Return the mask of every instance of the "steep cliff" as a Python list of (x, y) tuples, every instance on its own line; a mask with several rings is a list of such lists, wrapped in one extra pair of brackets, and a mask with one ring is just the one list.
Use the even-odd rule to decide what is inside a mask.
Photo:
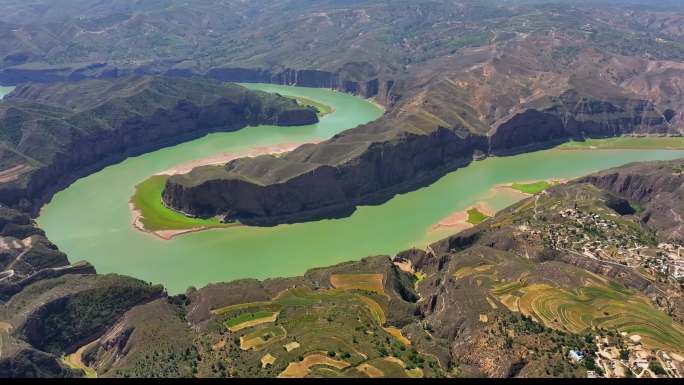
[(23, 66), (0, 69), (0, 84), (45, 83), (82, 81), (88, 79), (110, 80), (145, 75), (158, 75), (183, 78), (199, 77), (227, 82), (252, 83), (268, 83), (297, 86), (334, 89), (367, 98), (375, 98), (378, 102), (390, 105), (393, 99), (391, 95), (394, 81), (391, 77), (371, 72), (361, 76), (358, 72), (354, 73), (350, 72), (356, 63), (349, 63), (336, 70), (327, 71), (312, 69), (241, 67), (226, 66), (214, 67), (205, 70), (200, 68), (177, 68), (173, 62), (157, 62), (135, 67), (129, 67), (103, 62), (83, 65), (78, 64), (62, 66), (32, 66), (25, 68)]
[(582, 94), (572, 88), (557, 97), (548, 97), (537, 100), (496, 127), (490, 139), (491, 154), (506, 154), (523, 150), (540, 145), (572, 139), (581, 140), (585, 138), (603, 138), (627, 135), (680, 135), (679, 131), (670, 125), (664, 113), (658, 110), (654, 104), (648, 100), (625, 96), (607, 97), (603, 98), (586, 93)]
[(638, 163), (597, 173), (580, 179), (580, 181), (592, 184), (627, 200), (634, 209), (634, 213), (646, 227), (655, 232), (659, 238), (669, 241), (684, 242), (684, 233), (681, 207), (684, 203), (684, 161), (680, 160), (670, 161)]
[[(657, 336), (642, 340), (643, 347), (672, 352), (681, 351), (684, 294), (676, 282), (669, 281), (661, 270), (650, 265), (651, 256), (662, 250), (656, 243), (669, 239), (664, 232), (651, 236), (649, 225), (641, 222), (640, 216), (614, 211), (620, 195), (648, 204), (656, 197), (682, 189), (678, 179), (684, 161), (638, 163), (555, 186), (501, 211), (479, 225), (433, 244), (425, 250), (407, 250), (394, 257), (376, 256), (311, 270), (299, 277), (260, 280), (250, 279), (208, 285), (173, 297), (166, 296), (161, 287), (118, 275), (70, 274), (61, 277), (41, 279), (9, 295), (0, 308), (0, 376), (82, 376), (81, 369), (66, 369), (65, 360), (102, 377), (158, 376), (163, 377), (275, 377), (319, 351), (331, 352), (346, 365), (332, 368), (339, 376), (359, 377), (369, 365), (382, 368), (384, 377), (414, 375), (408, 365), (419, 368), (425, 377), (442, 376), (530, 377), (547, 376), (586, 376), (585, 369), (568, 361), (567, 350), (594, 347), (593, 339), (639, 327), (642, 335)], [(0, 222), (5, 224), (4, 235), (17, 234), (10, 225), (28, 226), (29, 218), (9, 210)], [(229, 326), (263, 313), (277, 315), (275, 324)], [(684, 201), (671, 201), (672, 209), (680, 211)], [(261, 365), (261, 358), (277, 357), (274, 363)], [(616, 252), (590, 256), (599, 249)], [(598, 243), (597, 250), (582, 249)], [(615, 182), (612, 174), (625, 174)], [(665, 213), (653, 212), (654, 220)], [(316, 371), (301, 373), (316, 377)]]
[[(349, 67), (355, 63), (349, 63), (336, 71), (328, 71), (308, 69), (268, 69), (252, 68), (218, 67), (212, 68), (200, 75), (210, 78), (230, 82), (257, 82), (309, 87), (328, 88), (357, 95), (366, 98), (374, 98), (381, 103), (388, 105), (392, 102), (391, 92), (395, 82), (390, 78), (382, 77), (372, 71), (361, 76), (359, 72), (353, 72)], [(188, 74), (188, 72), (181, 73), (170, 69), (166, 74), (173, 75), (181, 75)]]
[(486, 122), (475, 122), (441, 111), (430, 112), (429, 106), (403, 113), (402, 106), (378, 121), (346, 132), (320, 144), (304, 146), (282, 157), (263, 157), (235, 160), (224, 166), (201, 167), (187, 174), (170, 177), (162, 196), (166, 205), (179, 211), (199, 217), (221, 216), (254, 225), (268, 225), (350, 215), (357, 205), (382, 202), (396, 194), (424, 185), (459, 167), (466, 165), (473, 159), (488, 155), (502, 155), (536, 149), (566, 140), (627, 135), (674, 135), (678, 133), (651, 102), (622, 96), (598, 96), (569, 89), (556, 97), (539, 98), (520, 112), (513, 113), (488, 132)]
[[(382, 255), (308, 271), (304, 276), (260, 281), (251, 279), (210, 285), (164, 301), (158, 300), (129, 310), (117, 324), (84, 351), (84, 362), (103, 376), (124, 376), (151, 373), (161, 376), (208, 376), (243, 375), (278, 376), (292, 363), (302, 362), (312, 351), (327, 350), (329, 334), (336, 341), (351, 341), (355, 353), (335, 355), (350, 364), (349, 369), (337, 368), (337, 375), (354, 377), (365, 364), (378, 365), (385, 349), (394, 357), (421, 367), (426, 378), (453, 367), (446, 375), (501, 377), (584, 376), (584, 368), (567, 361), (567, 350), (593, 346), (594, 336), (615, 335), (610, 327), (622, 332), (638, 324), (646, 334), (663, 328), (670, 333), (665, 341), (667, 351), (677, 351), (684, 336), (681, 289), (659, 272), (657, 280), (644, 274), (649, 258), (664, 238), (651, 238), (636, 216), (618, 214), (612, 207), (613, 191), (603, 190), (581, 179), (556, 186), (539, 195), (517, 203), (475, 227), (432, 244), (425, 250), (406, 250), (392, 259)], [(223, 331), (228, 323), (259, 311), (279, 313), (275, 327), (260, 327)], [(620, 252), (598, 256), (583, 255), (581, 248), (589, 244), (608, 250), (616, 247)], [(369, 322), (354, 310), (361, 304), (370, 304), (371, 314), (382, 314)], [(640, 165), (645, 176), (663, 172), (657, 163)], [(274, 364), (253, 368), (253, 362), (267, 355), (278, 358)], [(282, 328), (288, 334), (275, 333), (261, 340), (252, 339), (264, 332)], [(406, 356), (414, 348), (414, 356), (425, 356), (427, 366)], [(227, 354), (232, 353), (224, 368), (212, 364)], [(295, 351), (282, 350), (286, 341), (297, 341)], [(634, 241), (639, 243), (639, 250), (628, 256)], [(406, 373), (385, 371), (384, 376), (401, 376)], [(670, 187), (658, 184), (653, 191), (667, 191)], [(247, 348), (251, 342), (259, 345), (259, 350)], [(402, 350), (399, 341), (411, 341)], [(354, 296), (349, 308), (346, 295)], [(373, 330), (376, 321), (385, 326)], [(563, 318), (561, 314), (573, 314), (574, 318)], [(310, 317), (301, 318), (303, 308)], [(316, 329), (315, 338), (310, 337), (312, 328)], [(354, 362), (353, 354), (364, 358)], [(626, 257), (633, 265), (623, 264)]]
[(199, 216), (223, 215), (230, 219), (238, 219), (244, 223), (264, 225), (346, 215), (352, 212), (356, 205), (381, 202), (399, 192), (406, 191), (434, 180), (448, 171), (469, 163), (477, 153), (486, 150), (486, 138), (474, 135), (463, 129), (448, 129), (436, 126), (431, 130), (412, 132), (391, 127), (381, 121), (347, 131), (319, 145), (305, 145), (282, 157), (267, 156), (233, 161), (225, 166), (210, 166), (198, 168), (187, 174), (172, 176), (168, 181), (162, 197), (166, 204), (180, 211)]
[(114, 324), (118, 318), (131, 308), (142, 303), (158, 298), (163, 295), (163, 289), (160, 285), (154, 286), (133, 278), (114, 275), (70, 275), (36, 282), (6, 302), (3, 309), (9, 316), (6, 320), (11, 325), (14, 335), (28, 342), (34, 347), (44, 351), (57, 354), (73, 351), (98, 337)]
[(301, 107), (291, 99), (208, 80), (153, 77), (132, 77), (113, 81), (95, 80), (45, 85), (31, 84), (18, 87), (0, 103), (0, 125), (3, 129), (0, 137), (4, 145), (0, 152), (0, 165), (4, 182), (0, 188), (0, 203), (34, 212), (55, 192), (82, 176), (129, 156), (200, 136), (210, 132), (237, 130), (248, 125), (271, 124), (284, 126), (310, 124), (317, 121), (316, 113), (311, 109)]
[(66, 255), (47, 239), (44, 232), (36, 226), (32, 219), (27, 215), (5, 207), (0, 207), (0, 302), (5, 301), (28, 286), (36, 282), (50, 278), (54, 278), (69, 274), (95, 274), (95, 269), (89, 264), (85, 262), (70, 264)]

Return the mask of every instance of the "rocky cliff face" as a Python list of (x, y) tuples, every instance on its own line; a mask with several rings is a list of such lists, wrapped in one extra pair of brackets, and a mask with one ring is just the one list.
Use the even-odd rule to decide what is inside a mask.
[(31, 284), (46, 279), (59, 277), (68, 274), (95, 274), (95, 269), (89, 264), (85, 262), (70, 264), (65, 254), (58, 250), (57, 246), (48, 240), (42, 230), (38, 228), (28, 215), (5, 207), (0, 207), (0, 274), (0, 302), (5, 301)]
[[(681, 320), (682, 291), (665, 280), (648, 278), (642, 272), (607, 257), (598, 260), (566, 248), (549, 237), (564, 228), (572, 233), (572, 219), (559, 214), (570, 210), (580, 210), (590, 218), (613, 218), (615, 224), (583, 233), (587, 243), (604, 242), (649, 232), (633, 214), (617, 215), (613, 207), (617, 194), (647, 203), (660, 194), (682, 189), (677, 179), (684, 161), (646, 163), (615, 169), (553, 187), (538, 196), (521, 201), (475, 227), (432, 244), (427, 250), (406, 250), (395, 257), (377, 256), (329, 267), (312, 269), (300, 277), (259, 280), (250, 279), (214, 284), (173, 297), (166, 296), (161, 288), (128, 277), (76, 273), (37, 280), (8, 296), (0, 309), (1, 356), (0, 376), (81, 376), (79, 370), (68, 371), (57, 358), (77, 351), (78, 359), (102, 377), (149, 376), (190, 377), (241, 375), (278, 376), (291, 362), (300, 362), (298, 356), (329, 349), (329, 340), (348, 342), (363, 361), (348, 360), (350, 367), (338, 375), (359, 376), (356, 364), (384, 362), (383, 348), (408, 361), (410, 355), (425, 357), (424, 376), (452, 375), (456, 366), (460, 376), (522, 377), (586, 375), (580, 367), (568, 363), (566, 351), (594, 337), (604, 325), (606, 304), (618, 299), (618, 306), (637, 306), (656, 320), (665, 318), (673, 325)], [(269, 327), (226, 330), (225, 322), (252, 312), (278, 310), (277, 329), (285, 331), (288, 339), (272, 336), (258, 349), (245, 349), (244, 341)], [(588, 299), (578, 296), (582, 316), (568, 322), (555, 314), (567, 310), (566, 303), (548, 305), (543, 316), (527, 305), (554, 292), (563, 298), (574, 298), (570, 293), (584, 292)], [(11, 210), (0, 218), (4, 235), (27, 233), (30, 219)], [(569, 332), (563, 322), (600, 323), (592, 332)], [(253, 365), (268, 353), (277, 357), (276, 366)], [(281, 348), (286, 341), (297, 341), (300, 349), (289, 353)], [(359, 317), (381, 313), (362, 322), (373, 334), (359, 328)], [(310, 339), (311, 328), (335, 322), (334, 327), (323, 327)], [(402, 351), (397, 331), (411, 343)], [(645, 246), (651, 248), (664, 239), (659, 235)], [(672, 208), (680, 211), (684, 201), (671, 202)], [(680, 328), (671, 328), (674, 338), (682, 338)], [(349, 322), (338, 322), (351, 311)], [(312, 316), (302, 320), (302, 309)], [(626, 175), (643, 175), (643, 181)], [(643, 326), (650, 327), (649, 319), (644, 319)], [(350, 282), (364, 285), (346, 287)], [(225, 372), (215, 362), (223, 362)], [(612, 317), (625, 317), (622, 311)], [(655, 184), (649, 189), (647, 179)]]
[(220, 67), (208, 70), (203, 76), (214, 79), (230, 82), (259, 82), (308, 87), (327, 88), (333, 89), (367, 98), (374, 98), (379, 102), (387, 105), (391, 104), (391, 93), (394, 83), (393, 79), (382, 79), (376, 76), (366, 80), (351, 79), (341, 70), (335, 72), (316, 70), (298, 70), (294, 69), (272, 70), (249, 68), (224, 68)]
[[(386, 117), (375, 123), (349, 132), (315, 146), (306, 146), (280, 158), (265, 157), (234, 161), (221, 169), (217, 167), (198, 169), (185, 176), (174, 176), (169, 179), (162, 198), (167, 206), (188, 214), (203, 217), (219, 215), (256, 225), (268, 225), (349, 215), (358, 204), (370, 204), (385, 201), (395, 194), (430, 182), (446, 173), (469, 163), (473, 158), (490, 154), (502, 155), (531, 150), (568, 140), (590, 137), (611, 137), (623, 135), (673, 135), (679, 133), (669, 125), (665, 116), (649, 101), (626, 98), (609, 98), (601, 99), (569, 90), (556, 97), (536, 101), (536, 106), (514, 114), (493, 129), (490, 135), (470, 130), (458, 122), (447, 128), (440, 124), (428, 126), (419, 134), (412, 128), (406, 128), (400, 120), (411, 120), (412, 116)], [(267, 178), (261, 177), (267, 170), (271, 176)]]
[[(213, 131), (233, 131), (249, 125), (270, 124), (285, 126), (309, 124), (317, 122), (317, 115), (312, 109), (299, 107), (295, 101), (277, 96), (209, 81), (146, 77), (121, 79), (116, 81), (90, 81), (52, 85), (30, 85), (17, 88), (0, 106), (5, 113), (0, 124), (13, 127), (10, 140), (15, 140), (16, 148), (4, 150), (2, 155), (3, 165), (7, 169), (24, 165), (31, 170), (0, 186), (0, 202), (34, 212), (57, 191), (80, 177), (128, 156), (198, 137)], [(17, 154), (31, 154), (30, 159), (36, 159), (32, 164), (24, 164), (27, 160), (15, 159)], [(112, 90), (111, 94), (95, 91), (101, 88)], [(40, 152), (33, 151), (40, 147)]]
[(612, 100), (603, 100), (587, 95), (582, 95), (574, 90), (569, 90), (557, 97), (538, 100), (535, 106), (516, 114), (495, 128), (490, 140), (492, 154), (505, 154), (517, 152), (541, 145), (572, 139), (615, 137), (625, 135), (680, 135), (679, 131), (670, 125), (666, 115), (658, 110), (653, 103), (643, 99), (623, 98)]
[(684, 222), (681, 209), (684, 202), (684, 161), (680, 160), (672, 161), (639, 163), (594, 174), (580, 179), (580, 181), (592, 184), (629, 201), (635, 210), (634, 215), (638, 216), (643, 224), (655, 232), (661, 239), (680, 242), (684, 240)]
[[(76, 350), (104, 332), (115, 323), (117, 319), (134, 306), (159, 298), (163, 293), (162, 286), (152, 286), (136, 279), (112, 275), (94, 275), (78, 276), (70, 275), (58, 279), (42, 281), (38, 286), (54, 286), (41, 294), (41, 301), (32, 302), (23, 310), (23, 314), (13, 319), (15, 331), (33, 346), (44, 351), (56, 353)], [(26, 298), (20, 293), (14, 300), (7, 303), (9, 309), (22, 306), (15, 301)]]
[(170, 177), (163, 194), (164, 202), (170, 207), (189, 214), (205, 217), (219, 215), (251, 224), (268, 225), (319, 218), (336, 217), (351, 214), (357, 205), (385, 201), (398, 192), (406, 191), (434, 180), (447, 171), (470, 163), (476, 152), (486, 150), (486, 140), (464, 130), (456, 131), (440, 128), (428, 133), (415, 134), (394, 132), (382, 132), (386, 140), (376, 142), (365, 135), (373, 127), (360, 127), (322, 144), (304, 146), (283, 157), (264, 156), (259, 158), (238, 160), (223, 167), (219, 166), (200, 168), (187, 175), (178, 175)]
[(112, 79), (146, 75), (159, 75), (184, 78), (197, 77), (212, 79), (228, 82), (253, 83), (268, 83), (307, 87), (328, 88), (357, 95), (366, 98), (374, 98), (380, 103), (389, 105), (392, 101), (392, 89), (395, 81), (390, 78), (383, 78), (377, 75), (361, 80), (349, 75), (345, 72), (344, 67), (337, 71), (327, 71), (308, 69), (295, 69), (289, 68), (279, 69), (227, 67), (217, 67), (205, 70), (193, 68), (189, 69), (182, 69), (174, 68), (172, 63), (157, 62), (137, 67), (123, 67), (103, 62), (81, 66), (77, 65), (70, 65), (58, 67), (34, 68), (11, 68), (0, 69), (0, 84), (47, 83), (71, 81), (79, 81), (87, 79)]

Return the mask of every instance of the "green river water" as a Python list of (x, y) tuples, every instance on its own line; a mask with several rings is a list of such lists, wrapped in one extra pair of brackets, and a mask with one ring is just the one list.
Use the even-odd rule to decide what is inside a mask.
[(189, 286), (200, 287), (210, 283), (245, 278), (264, 278), (300, 275), (308, 269), (379, 254), (392, 254), (414, 246), (419, 247), (450, 234), (454, 230), (431, 231), (432, 226), (450, 214), (479, 202), (485, 202), (498, 211), (519, 199), (515, 194), (494, 193), (492, 188), (498, 184), (556, 178), (569, 178), (635, 161), (684, 157), (684, 151), (666, 150), (548, 150), (510, 157), (486, 159), (451, 173), (429, 186), (394, 198), (382, 205), (361, 207), (349, 218), (264, 228), (242, 227), (212, 230), (188, 234), (166, 241), (137, 230), (132, 226), (128, 202), (136, 185), (153, 174), (185, 162), (221, 153), (283, 143), (325, 139), (341, 131), (378, 118), (383, 112), (367, 101), (331, 90), (252, 84), (251, 88), (311, 98), (334, 107), (335, 112), (325, 117), (317, 125), (298, 127), (250, 127), (236, 132), (212, 134), (202, 138), (126, 160), (80, 180), (58, 194), (44, 208), (38, 221), (50, 239), (69, 255), (70, 261), (89, 260), (100, 273), (119, 273), (166, 285), (170, 293), (181, 293)]
[(0, 86), (0, 99), (2, 99), (5, 95), (10, 93), (14, 88), (15, 87)]

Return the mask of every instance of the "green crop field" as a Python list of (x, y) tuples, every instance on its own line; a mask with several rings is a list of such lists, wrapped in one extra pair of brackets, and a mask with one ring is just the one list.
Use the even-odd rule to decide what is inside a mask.
[(75, 364), (71, 359), (71, 355), (69, 356), (65, 356), (61, 357), (61, 360), (63, 364), (64, 364), (71, 369), (79, 370), (83, 370), (84, 373), (86, 378), (97, 378), (97, 373), (94, 369), (84, 365), (83, 366)]
[(582, 149), (580, 150), (593, 149), (684, 149), (684, 137), (615, 137), (617, 138), (597, 139), (588, 139), (584, 141), (572, 141), (559, 145), (557, 149), (567, 150)]
[(252, 321), (257, 319), (269, 317), (273, 316), (273, 312), (267, 311), (257, 311), (253, 313), (245, 313), (225, 321), (225, 325), (229, 327), (236, 326), (245, 322)]
[(472, 224), (475, 225), (482, 223), (484, 221), (489, 218), (489, 217), (481, 212), (476, 208), (472, 208), (467, 211), (468, 217), (467, 222)]
[(547, 189), (553, 185), (546, 181), (539, 181), (532, 183), (525, 184), (519, 183), (513, 183), (510, 187), (514, 189), (527, 194), (535, 195)]
[(146, 230), (150, 231), (167, 230), (178, 230), (191, 229), (201, 227), (229, 227), (237, 225), (221, 223), (217, 218), (205, 219), (188, 217), (163, 205), (161, 198), (164, 187), (168, 176), (162, 175), (155, 175), (136, 186), (136, 192), (130, 200), (135, 209), (139, 211), (142, 216), (142, 222)]
[[(424, 356), (414, 350), (397, 329), (385, 325), (388, 300), (386, 296), (370, 291), (364, 294), (342, 289), (313, 290), (306, 287), (287, 289), (270, 302), (251, 302), (242, 307), (236, 304), (220, 309), (228, 312), (220, 314), (222, 323), (233, 331), (239, 339), (239, 347), (244, 354), (238, 359), (246, 361), (237, 366), (249, 366), (251, 361), (255, 362), (268, 354), (277, 359), (271, 367), (274, 375), (282, 375), (286, 377), (295, 373), (302, 376), (309, 374), (330, 376), (348, 375), (359, 376), (366, 366), (377, 364), (385, 376), (390, 375), (407, 377), (409, 369), (419, 368), (431, 375), (436, 367), (434, 359)], [(274, 324), (249, 326), (236, 330), (235, 326), (240, 326), (254, 320), (271, 316), (274, 305), (279, 308), (277, 319)], [(288, 350), (285, 346), (295, 342), (297, 346)], [(410, 375), (419, 375), (419, 370), (410, 370)], [(394, 357), (392, 361), (386, 361), (389, 357)], [(404, 368), (394, 362), (401, 362)], [(320, 372), (322, 364), (325, 370)]]

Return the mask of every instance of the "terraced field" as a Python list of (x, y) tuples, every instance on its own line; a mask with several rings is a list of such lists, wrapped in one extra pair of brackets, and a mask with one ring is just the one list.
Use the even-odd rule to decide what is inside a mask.
[(453, 274), (455, 278), (459, 279), (464, 278), (468, 276), (474, 275), (487, 272), (492, 269), (493, 265), (487, 264), (488, 265), (483, 265), (475, 267), (467, 266), (459, 269)]
[(333, 274), (330, 279), (331, 284), (336, 288), (347, 290), (358, 290), (378, 293), (379, 294), (384, 295), (383, 274)]
[(522, 282), (514, 282), (496, 287), (492, 291), (510, 310), (519, 311), (550, 327), (579, 333), (592, 329), (616, 330), (630, 334), (641, 335), (644, 345), (679, 352), (684, 351), (684, 328), (665, 314), (659, 311), (641, 297), (615, 285), (600, 285), (592, 283), (573, 291), (544, 284), (534, 284), (527, 286)]
[[(403, 335), (399, 329), (386, 324), (386, 313), (389, 299), (381, 288), (383, 274), (341, 274), (330, 277), (340, 288), (321, 290), (313, 290), (307, 287), (293, 288), (281, 293), (272, 300), (232, 305), (211, 311), (232, 334), (228, 339), (238, 341), (242, 359), (248, 362), (258, 362), (260, 367), (282, 377), (318, 376), (335, 377), (340, 375), (362, 377), (422, 375), (424, 371), (431, 373), (435, 370), (427, 364), (435, 360), (422, 356), (411, 347), (411, 341)], [(393, 363), (383, 359), (389, 357), (396, 357)], [(402, 362), (405, 368), (400, 367), (396, 362)]]
[(343, 369), (349, 366), (349, 363), (339, 360), (335, 360), (329, 357), (319, 354), (314, 354), (306, 357), (300, 362), (290, 363), (284, 372), (283, 372), (277, 377), (286, 378), (300, 378), (305, 377), (308, 375), (311, 368), (318, 365), (324, 365), (339, 369)]
[(277, 318), (278, 313), (271, 312), (267, 311), (259, 311), (252, 313), (244, 313), (238, 316), (225, 321), (225, 325), (233, 332), (252, 327), (261, 324), (265, 323), (274, 322)]
[(286, 337), (287, 333), (285, 329), (280, 326), (272, 326), (259, 329), (251, 333), (245, 335), (240, 338), (240, 349), (247, 350), (251, 349), (258, 350), (264, 345), (270, 342), (280, 341)]

